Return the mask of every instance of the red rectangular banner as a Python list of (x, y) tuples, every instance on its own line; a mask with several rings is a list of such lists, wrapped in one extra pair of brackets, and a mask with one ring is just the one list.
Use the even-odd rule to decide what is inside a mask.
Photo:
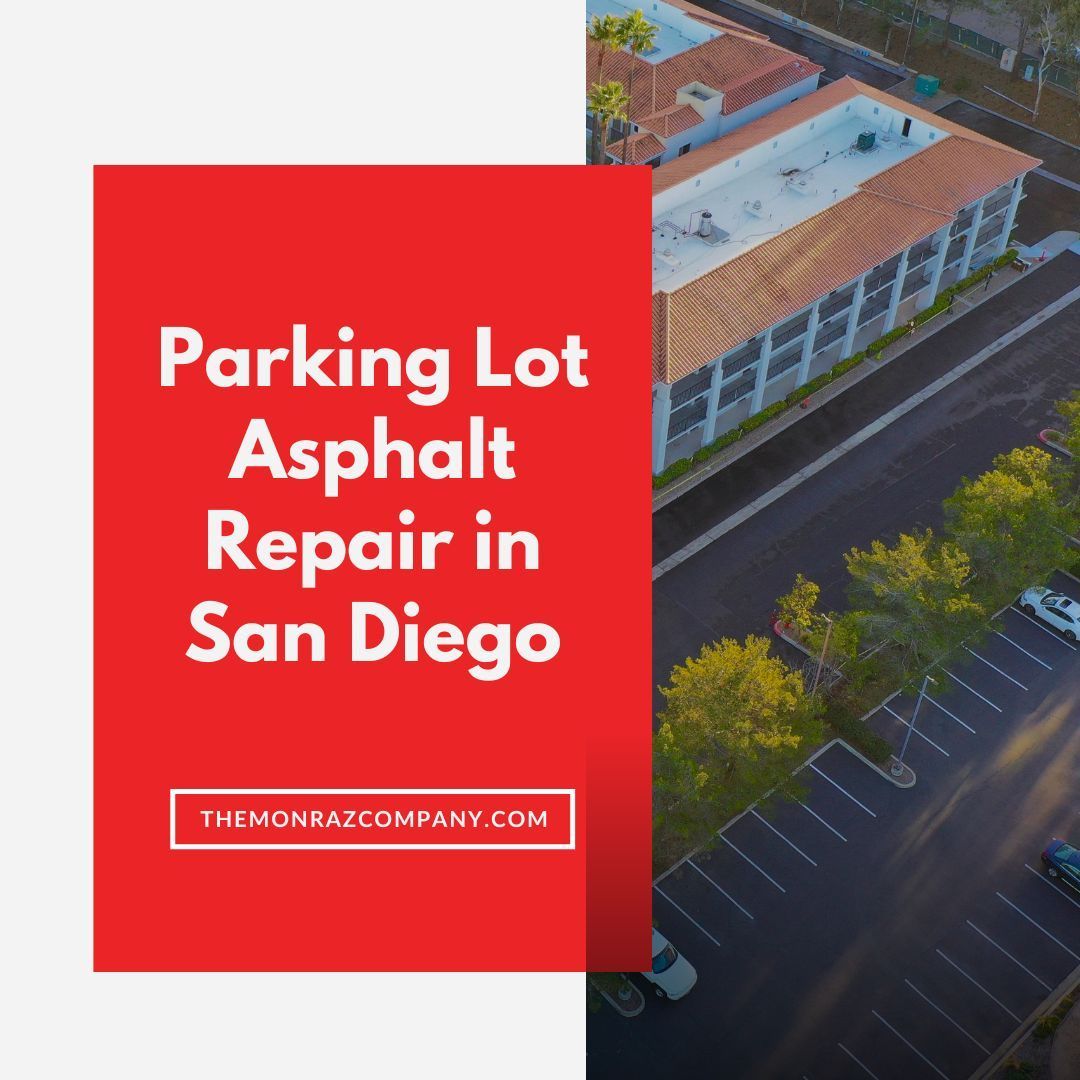
[(650, 171), (638, 169), (439, 167), (98, 167), (95, 177), (95, 963), (97, 970), (635, 970), (650, 966)]

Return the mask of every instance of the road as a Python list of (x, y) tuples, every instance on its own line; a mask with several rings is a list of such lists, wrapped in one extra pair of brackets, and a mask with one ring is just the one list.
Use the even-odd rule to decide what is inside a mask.
[[(893, 424), (653, 583), (654, 683), (665, 682), (672, 667), (715, 638), (766, 632), (776, 596), (785, 593), (799, 570), (822, 586), (825, 607), (841, 607), (845, 580), (842, 552), (910, 528), (941, 523), (941, 501), (954, 490), (961, 476), (983, 472), (996, 454), (1030, 442), (1050, 418), (1053, 403), (1080, 385), (1080, 304), (1074, 304)], [(654, 562), (663, 558), (788, 477), (954, 366), (958, 358), (975, 352), (1080, 283), (1080, 256), (1066, 252), (1003, 292), (998, 301), (966, 314), (857, 386), (834, 399), (654, 515)]]

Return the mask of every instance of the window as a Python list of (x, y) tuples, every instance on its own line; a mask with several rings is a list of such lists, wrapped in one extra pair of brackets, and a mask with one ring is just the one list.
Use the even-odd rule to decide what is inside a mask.
[(736, 169), (740, 167), (740, 160), (736, 159), (734, 166)]
[(878, 106), (874, 106), (873, 110), (873, 114), (878, 116), (880, 112), (880, 108)]
[(774, 140), (772, 144), (772, 148), (775, 149), (778, 147), (778, 140)]
[(912, 121), (910, 117), (905, 117), (904, 120), (901, 133), (903, 137), (908, 136), (910, 132)]
[(932, 131), (930, 132), (929, 133), (929, 140), (933, 141), (936, 137), (936, 133)]
[(691, 148), (691, 144), (689, 143), (679, 148), (677, 156), (682, 156), (688, 152)]

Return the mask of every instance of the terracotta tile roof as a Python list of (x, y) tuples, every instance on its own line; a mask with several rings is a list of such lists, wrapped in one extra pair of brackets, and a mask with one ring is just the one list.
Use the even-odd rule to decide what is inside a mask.
[[(714, 38), (654, 64), (639, 57), (633, 60), (626, 51), (605, 51), (602, 81), (618, 80), (629, 90), (631, 66), (634, 72), (630, 116), (635, 123), (675, 104), (677, 91), (694, 81), (726, 94), (721, 111), (727, 115), (821, 72), (823, 68), (806, 58), (764, 40), (733, 33), (722, 33)], [(599, 46), (586, 36), (586, 89), (599, 81)], [(734, 93), (731, 100), (727, 96), (729, 89)]]
[(1005, 184), (1038, 165), (1040, 160), (1010, 149), (969, 139), (966, 134), (948, 136), (860, 184), (862, 190), (953, 214), (994, 189)]
[(684, 0), (665, 0), (672, 6), (681, 10), (694, 19), (705, 24), (721, 28), (750, 37), (764, 40), (768, 40), (768, 35), (751, 29), (739, 23), (697, 6)]
[(640, 127), (665, 138), (673, 137), (702, 122), (703, 118), (692, 106), (676, 104), (648, 115), (636, 121)]
[[(647, 132), (640, 132), (630, 136), (626, 143), (628, 161), (624, 163), (631, 164), (643, 164), (655, 158), (665, 150), (665, 146), (654, 134)], [(623, 161), (624, 138), (620, 137), (607, 144), (606, 149), (608, 153), (619, 161)]]
[(653, 303), (654, 378), (671, 383), (805, 307), (951, 222), (951, 215), (917, 207), (860, 191), (711, 271)]

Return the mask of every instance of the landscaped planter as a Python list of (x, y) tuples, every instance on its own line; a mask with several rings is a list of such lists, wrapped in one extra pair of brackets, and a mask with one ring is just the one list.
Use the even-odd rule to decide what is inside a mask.
[(1074, 455), (1064, 446), (1064, 434), (1056, 429), (1045, 429), (1038, 434), (1040, 441), (1070, 458)]
[(589, 976), (593, 986), (608, 1003), (621, 1015), (628, 1018), (637, 1017), (645, 1008), (645, 999), (640, 990), (623, 975), (617, 988), (606, 981), (602, 984), (596, 978)]

